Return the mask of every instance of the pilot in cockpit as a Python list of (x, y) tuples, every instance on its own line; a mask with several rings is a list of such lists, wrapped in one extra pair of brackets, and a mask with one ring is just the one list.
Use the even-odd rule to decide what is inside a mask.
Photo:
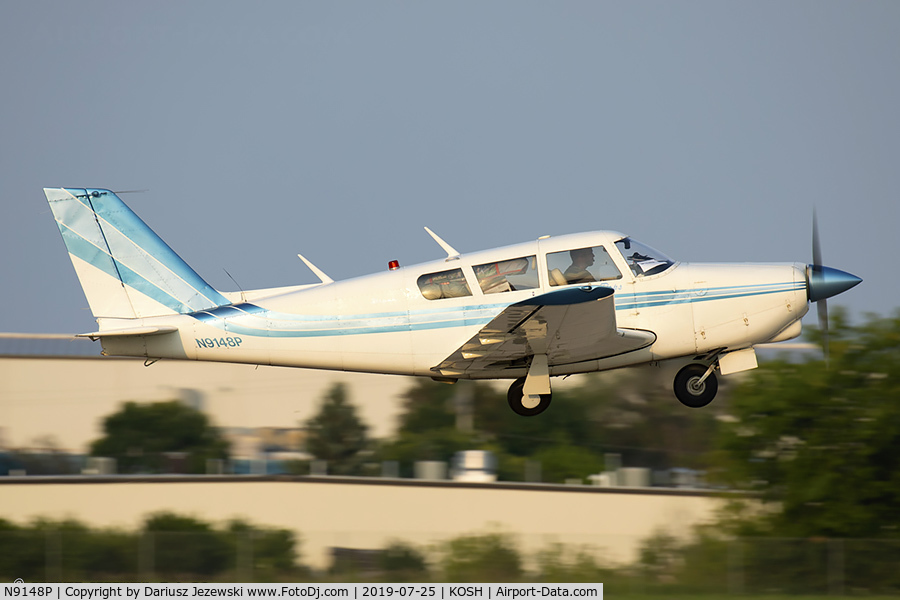
[(570, 250), (570, 256), (572, 263), (563, 274), (568, 284), (579, 283), (588, 283), (596, 281), (595, 277), (588, 271), (588, 267), (592, 266), (595, 261), (594, 253), (592, 247)]

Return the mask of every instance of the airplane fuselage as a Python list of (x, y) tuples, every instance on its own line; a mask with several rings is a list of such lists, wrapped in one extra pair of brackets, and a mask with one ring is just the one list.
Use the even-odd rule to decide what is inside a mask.
[[(626, 236), (603, 231), (552, 237), (431, 262), (337, 282), (286, 289), (226, 294), (232, 305), (187, 314), (127, 320), (127, 325), (178, 327), (177, 333), (131, 337), (103, 337), (102, 342), (106, 354), (214, 361), (451, 378), (517, 378), (526, 375), (527, 366), (505, 365), (473, 372), (443, 372), (435, 367), (510, 305), (567, 286), (603, 286), (614, 290), (616, 328), (650, 333), (656, 338), (647, 346), (615, 355), (549, 366), (551, 376), (594, 371), (683, 357), (749, 348), (755, 344), (790, 339), (800, 334), (800, 319), (808, 312), (807, 265), (799, 263), (777, 264), (732, 264), (674, 263), (657, 274), (638, 275), (616, 243)], [(554, 282), (551, 261), (576, 248), (605, 248), (610, 276), (608, 280), (576, 283)], [(532, 277), (500, 291), (490, 289), (485, 270), (517, 260)], [(100, 319), (101, 329), (117, 329), (116, 319)], [(445, 287), (443, 295), (431, 289)]]

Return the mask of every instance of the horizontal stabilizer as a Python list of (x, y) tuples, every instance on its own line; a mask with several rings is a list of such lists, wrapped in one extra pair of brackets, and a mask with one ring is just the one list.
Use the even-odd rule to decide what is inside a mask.
[(177, 327), (171, 326), (143, 326), (130, 328), (99, 331), (89, 333), (77, 334), (76, 337), (86, 337), (95, 340), (105, 337), (123, 337), (140, 336), (157, 335), (171, 333), (178, 331)]

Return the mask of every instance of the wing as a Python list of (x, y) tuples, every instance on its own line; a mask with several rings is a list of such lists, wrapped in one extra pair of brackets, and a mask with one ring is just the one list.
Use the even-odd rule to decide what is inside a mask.
[(553, 291), (510, 305), (457, 350), (433, 369), (442, 376), (451, 377), (480, 372), (528, 367), (528, 357), (546, 354), (550, 367), (604, 358), (643, 348), (653, 343), (657, 337), (650, 331), (617, 329), (612, 288), (584, 286)]

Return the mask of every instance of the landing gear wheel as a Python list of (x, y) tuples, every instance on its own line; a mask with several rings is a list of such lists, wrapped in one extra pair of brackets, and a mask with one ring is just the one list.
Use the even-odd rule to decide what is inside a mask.
[(544, 394), (539, 396), (539, 401), (535, 403), (532, 397), (527, 397), (523, 396), (523, 390), (526, 378), (522, 377), (514, 381), (511, 385), (508, 391), (508, 403), (512, 410), (519, 415), (524, 416), (534, 416), (539, 414), (546, 410), (550, 404), (552, 394)]
[(700, 408), (709, 404), (715, 398), (718, 388), (717, 379), (715, 373), (711, 373), (704, 381), (699, 382), (709, 367), (698, 364), (690, 364), (681, 369), (676, 376), (674, 382), (674, 392), (679, 401), (684, 405), (691, 408)]

